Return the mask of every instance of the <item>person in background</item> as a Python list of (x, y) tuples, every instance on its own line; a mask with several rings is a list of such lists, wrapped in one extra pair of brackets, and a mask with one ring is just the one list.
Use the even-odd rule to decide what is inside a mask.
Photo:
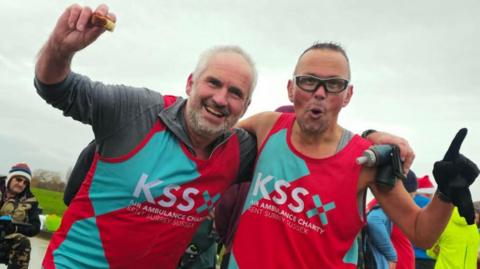
[(210, 213), (206, 220), (201, 223), (192, 240), (181, 258), (177, 269), (215, 269), (217, 260), (218, 236), (214, 227), (214, 214), (215, 208)]
[(477, 265), (478, 249), (480, 240), (478, 230), (475, 224), (468, 225), (464, 217), (460, 216), (457, 208), (455, 207), (451, 216), (450, 221), (438, 240), (432, 248), (427, 250), (427, 254), (436, 260), (434, 269), (475, 269)]
[[(435, 191), (435, 187), (427, 175), (424, 176), (418, 179), (418, 188), (414, 196), (414, 200), (417, 205), (421, 208), (425, 207), (430, 202), (433, 195)], [(435, 260), (431, 258), (431, 257), (427, 255), (426, 250), (413, 245), (414, 249), (415, 257), (415, 269), (433, 269), (435, 265)]]
[[(436, 188), (433, 184), (429, 176), (428, 175), (424, 175), (423, 177), (418, 178), (418, 188), (415, 194), (415, 197), (419, 195), (422, 195), (422, 197), (426, 197), (430, 199), (430, 201), (435, 192)], [(427, 205), (422, 203), (423, 207), (424, 206)]]
[[(398, 226), (394, 224), (379, 205), (375, 204), (369, 212), (367, 216), (368, 234), (368, 243), (374, 255), (377, 269), (415, 269), (415, 258), (411, 242), (410, 241), (399, 228)], [(410, 170), (405, 181), (402, 181), (405, 188), (412, 197), (417, 189), (417, 179), (415, 173), (411, 170)]]
[(12, 166), (7, 176), (0, 181), (0, 193), (1, 197), (0, 206), (0, 230), (1, 236), (0, 241), (2, 257), (0, 259), (7, 264), (7, 269), (27, 269), (30, 261), (31, 246), (29, 238), (38, 234), (40, 230), (40, 224), (38, 208), (38, 201), (30, 190), (30, 184), (32, 176), (29, 166), (25, 163), (19, 163)]
[(240, 215), (242, 211), (244, 203), (250, 187), (250, 182), (244, 182), (232, 185), (224, 194), (215, 209), (215, 227), (219, 237), (219, 241), (224, 250), (221, 259), (221, 269), (226, 269), (230, 258), (232, 246)]
[[(476, 201), (474, 202), (475, 214), (475, 218), (478, 231), (480, 234), (480, 201)], [(480, 269), (480, 244), (479, 246), (479, 251), (477, 257), (477, 268)]]

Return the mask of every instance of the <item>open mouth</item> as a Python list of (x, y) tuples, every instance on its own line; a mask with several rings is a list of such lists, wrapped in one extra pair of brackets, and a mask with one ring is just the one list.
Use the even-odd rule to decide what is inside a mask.
[(319, 116), (324, 112), (320, 109), (314, 108), (315, 109), (311, 109), (310, 112), (315, 116)]
[(204, 105), (205, 110), (209, 113), (219, 118), (225, 117), (229, 114), (222, 110), (218, 110), (214, 108), (207, 105)]

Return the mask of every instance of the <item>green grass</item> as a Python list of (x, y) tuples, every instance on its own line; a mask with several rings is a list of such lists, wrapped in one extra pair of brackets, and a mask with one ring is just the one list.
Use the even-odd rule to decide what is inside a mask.
[(43, 209), (43, 214), (54, 214), (59, 216), (63, 216), (64, 211), (66, 210), (66, 206), (63, 202), (63, 192), (59, 192), (36, 188), (31, 188), (31, 190), (36, 197), (39, 202), (39, 206)]

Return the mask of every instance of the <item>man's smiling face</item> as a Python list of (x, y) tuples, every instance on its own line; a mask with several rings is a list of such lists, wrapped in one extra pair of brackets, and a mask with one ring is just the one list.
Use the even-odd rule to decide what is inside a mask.
[(193, 133), (189, 135), (199, 135), (203, 137), (216, 136), (233, 127), (244, 113), (248, 105), (251, 91), (252, 79), (252, 71), (250, 66), (246, 60), (239, 54), (228, 52), (221, 52), (211, 57), (205, 69), (196, 77), (190, 75), (187, 85), (187, 93), (189, 97), (186, 108), (186, 120), (188, 129)]

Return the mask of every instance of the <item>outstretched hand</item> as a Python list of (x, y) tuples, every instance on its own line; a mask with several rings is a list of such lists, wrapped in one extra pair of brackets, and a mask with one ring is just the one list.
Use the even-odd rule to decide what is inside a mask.
[[(74, 4), (67, 8), (58, 20), (51, 37), (52, 44), (58, 51), (64, 55), (70, 55), (86, 47), (96, 40), (106, 30), (102, 27), (94, 26), (89, 22), (93, 13), (91, 8), (87, 6), (83, 7), (77, 4)], [(102, 4), (96, 8), (95, 13), (98, 13), (109, 18), (113, 21), (116, 21), (116, 17), (113, 13), (109, 13), (108, 6)]]
[(440, 193), (450, 200), (458, 209), (461, 216), (465, 217), (468, 224), (473, 224), (475, 215), (470, 191), (468, 187), (472, 184), (479, 173), (477, 165), (460, 153), (460, 148), (467, 133), (467, 128), (461, 128), (452, 141), (442, 161), (437, 161), (434, 165), (433, 174), (438, 186)]

